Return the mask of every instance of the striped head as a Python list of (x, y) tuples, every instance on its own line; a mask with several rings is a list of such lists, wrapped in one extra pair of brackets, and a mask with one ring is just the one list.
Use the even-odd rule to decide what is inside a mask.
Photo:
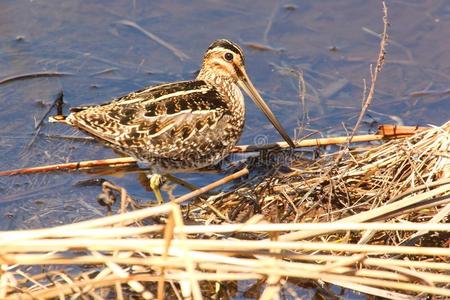
[(265, 114), (284, 139), (291, 147), (295, 147), (294, 144), (288, 135), (262, 98), (250, 80), (246, 72), (244, 62), (244, 55), (242, 49), (237, 44), (225, 39), (220, 39), (213, 42), (208, 48), (204, 56), (203, 63), (199, 74), (197, 77), (198, 80), (203, 80), (214, 84), (218, 81), (215, 79), (220, 79), (219, 82), (222, 81), (231, 81), (236, 84), (250, 96), (255, 103)]
[(242, 49), (237, 44), (225, 39), (220, 39), (212, 43), (208, 48), (204, 56), (202, 67), (198, 78), (205, 79), (216, 77), (220, 77), (224, 79), (232, 80), (235, 84), (242, 75), (242, 69), (244, 69), (244, 55)]

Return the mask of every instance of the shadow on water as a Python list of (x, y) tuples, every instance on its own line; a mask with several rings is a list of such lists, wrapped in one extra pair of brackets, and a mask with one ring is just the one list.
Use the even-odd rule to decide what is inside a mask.
[[(17, 1), (7, 0), (0, 3), (0, 170), (62, 162), (115, 157), (116, 153), (101, 144), (87, 140), (72, 140), (52, 137), (61, 135), (83, 137), (82, 133), (58, 124), (45, 123), (30, 148), (36, 125), (45, 114), (57, 94), (62, 90), (69, 107), (89, 103), (100, 103), (148, 85), (193, 78), (200, 65), (203, 53), (211, 41), (222, 37), (231, 39), (242, 45), (246, 54), (247, 70), (254, 83), (292, 136), (297, 132), (304, 109), (308, 112), (307, 128), (321, 131), (323, 135), (345, 134), (345, 127), (351, 128), (360, 109), (364, 85), (363, 78), (369, 78), (369, 64), (375, 62), (379, 40), (377, 33), (382, 29), (381, 8), (378, 2), (360, 0), (299, 2), (293, 1), (195, 1), (188, 3), (177, 1), (153, 1), (149, 3), (138, 1), (97, 1), (93, 3), (75, 0), (51, 1)], [(378, 82), (377, 91), (363, 130), (368, 130), (372, 122), (411, 125), (441, 124), (450, 119), (450, 94), (448, 88), (450, 77), (450, 45), (447, 38), (450, 33), (450, 4), (446, 1), (392, 1), (389, 5), (391, 32), (386, 65)], [(105, 211), (94, 201), (101, 188), (94, 185), (84, 186), (77, 183), (100, 176), (73, 172), (0, 178), (0, 230), (49, 226), (104, 215)], [(240, 143), (271, 142), (281, 139), (266, 119), (248, 100), (246, 128)], [(101, 176), (126, 188), (134, 197), (144, 200), (152, 197), (139, 182), (135, 173), (121, 176)], [(283, 67), (303, 71), (307, 87), (305, 109), (300, 104), (297, 78), (282, 71)], [(182, 51), (187, 56), (181, 57), (129, 25), (131, 21)], [(192, 184), (202, 186), (224, 175), (193, 173), (180, 176)], [(31, 78), (26, 75), (38, 73), (56, 74)], [(183, 194), (186, 189), (177, 187), (175, 195)], [(7, 80), (24, 74), (23, 80)]]

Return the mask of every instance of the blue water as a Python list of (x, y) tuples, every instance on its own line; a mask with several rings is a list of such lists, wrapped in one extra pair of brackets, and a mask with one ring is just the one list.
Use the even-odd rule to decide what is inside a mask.
[[(200, 65), (205, 48), (216, 38), (229, 38), (242, 45), (246, 54), (247, 71), (255, 84), (292, 137), (297, 133), (303, 110), (300, 103), (297, 77), (279, 71), (281, 66), (303, 71), (307, 87), (306, 95), (307, 129), (322, 131), (322, 135), (341, 135), (353, 125), (361, 106), (364, 78), (370, 81), (369, 64), (375, 61), (380, 40), (374, 33), (382, 31), (381, 6), (378, 1), (226, 1), (151, 1), (97, 1), (93, 3), (78, 0), (46, 1), (22, 1), (2, 0), (0, 4), (0, 80), (20, 74), (55, 71), (68, 76), (18, 80), (0, 84), (0, 170), (54, 163), (116, 157), (115, 153), (99, 143), (50, 138), (46, 136), (65, 135), (85, 136), (78, 131), (59, 124), (44, 124), (33, 144), (29, 147), (37, 122), (43, 117), (56, 94), (63, 90), (68, 107), (88, 103), (100, 103), (148, 85), (193, 78)], [(390, 37), (386, 64), (377, 84), (377, 92), (361, 130), (366, 133), (370, 126), (379, 123), (414, 125), (441, 124), (450, 119), (448, 84), (450, 77), (450, 4), (445, 1), (395, 1), (389, 3)], [(135, 197), (142, 200), (154, 197), (136, 180), (136, 174), (115, 177), (72, 172), (0, 178), (0, 216), (0, 230), (48, 226), (88, 218), (106, 212), (94, 202), (100, 186), (78, 186), (79, 181), (102, 177), (126, 188)], [(240, 143), (249, 144), (260, 141), (271, 142), (281, 140), (266, 118), (248, 100), (246, 128)], [(190, 58), (182, 61), (170, 51), (136, 30), (119, 23), (123, 20), (132, 21), (183, 51)], [(219, 178), (221, 174), (195, 174), (180, 175), (184, 179), (199, 187)], [(249, 42), (273, 47), (274, 51), (261, 51), (250, 47)], [(429, 95), (416, 97), (410, 95), (418, 91), (433, 91)], [(175, 195), (185, 193), (186, 189), (176, 188)]]

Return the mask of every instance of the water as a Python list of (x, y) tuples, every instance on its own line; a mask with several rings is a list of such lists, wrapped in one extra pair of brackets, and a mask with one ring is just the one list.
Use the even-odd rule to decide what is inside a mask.
[[(2, 0), (0, 4), (0, 80), (13, 76), (41, 72), (59, 72), (61, 76), (16, 80), (0, 84), (0, 170), (64, 162), (116, 157), (115, 153), (99, 143), (50, 138), (46, 136), (65, 135), (85, 136), (76, 130), (57, 124), (45, 124), (30, 147), (36, 124), (43, 117), (58, 92), (62, 90), (69, 106), (91, 103), (100, 103), (148, 85), (193, 78), (200, 65), (203, 53), (209, 44), (217, 38), (228, 38), (242, 45), (246, 54), (247, 70), (255, 85), (292, 136), (299, 125), (303, 110), (298, 98), (298, 78), (279, 71), (282, 66), (302, 71), (307, 84), (306, 107), (309, 116), (308, 129), (321, 130), (324, 135), (341, 135), (353, 125), (360, 109), (365, 77), (369, 81), (369, 63), (375, 63), (380, 39), (375, 35), (383, 30), (381, 4), (377, 1), (230, 1), (151, 1), (97, 1), (93, 3), (78, 0), (28, 1)], [(386, 63), (378, 82), (376, 94), (362, 128), (365, 133), (373, 122), (412, 125), (441, 124), (450, 119), (448, 83), (450, 78), (450, 4), (446, 1), (389, 1), (390, 39)], [(137, 180), (136, 174), (114, 177), (73, 172), (41, 174), (0, 179), (0, 230), (42, 227), (72, 222), (104, 214), (105, 210), (94, 201), (101, 187), (78, 185), (79, 181), (102, 177), (126, 188), (135, 198), (143, 200), (153, 197)], [(240, 143), (247, 144), (257, 141), (272, 142), (281, 139), (265, 118), (249, 100), (246, 128)], [(123, 25), (123, 20), (132, 21), (184, 52), (189, 58), (182, 61), (170, 51), (131, 27)], [(194, 173), (180, 176), (193, 184), (201, 186), (224, 175)], [(273, 50), (264, 51), (255, 49), (254, 44), (266, 45)], [(417, 91), (432, 91), (423, 96), (413, 96)], [(186, 193), (184, 189), (176, 188), (175, 195)]]

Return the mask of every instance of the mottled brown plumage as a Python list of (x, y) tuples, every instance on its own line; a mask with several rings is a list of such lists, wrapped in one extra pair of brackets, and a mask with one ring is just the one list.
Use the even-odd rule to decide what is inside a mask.
[(252, 85), (245, 72), (242, 48), (227, 40), (216, 40), (206, 51), (200, 73), (195, 80), (178, 82), (160, 85), (134, 92), (105, 104), (99, 105), (73, 108), (64, 122), (83, 130), (118, 150), (148, 164), (152, 172), (161, 174), (192, 170), (215, 164), (225, 157), (240, 138), (245, 120), (245, 111), (244, 98), (239, 87), (243, 88), (264, 111), (287, 141), (292, 143)]

